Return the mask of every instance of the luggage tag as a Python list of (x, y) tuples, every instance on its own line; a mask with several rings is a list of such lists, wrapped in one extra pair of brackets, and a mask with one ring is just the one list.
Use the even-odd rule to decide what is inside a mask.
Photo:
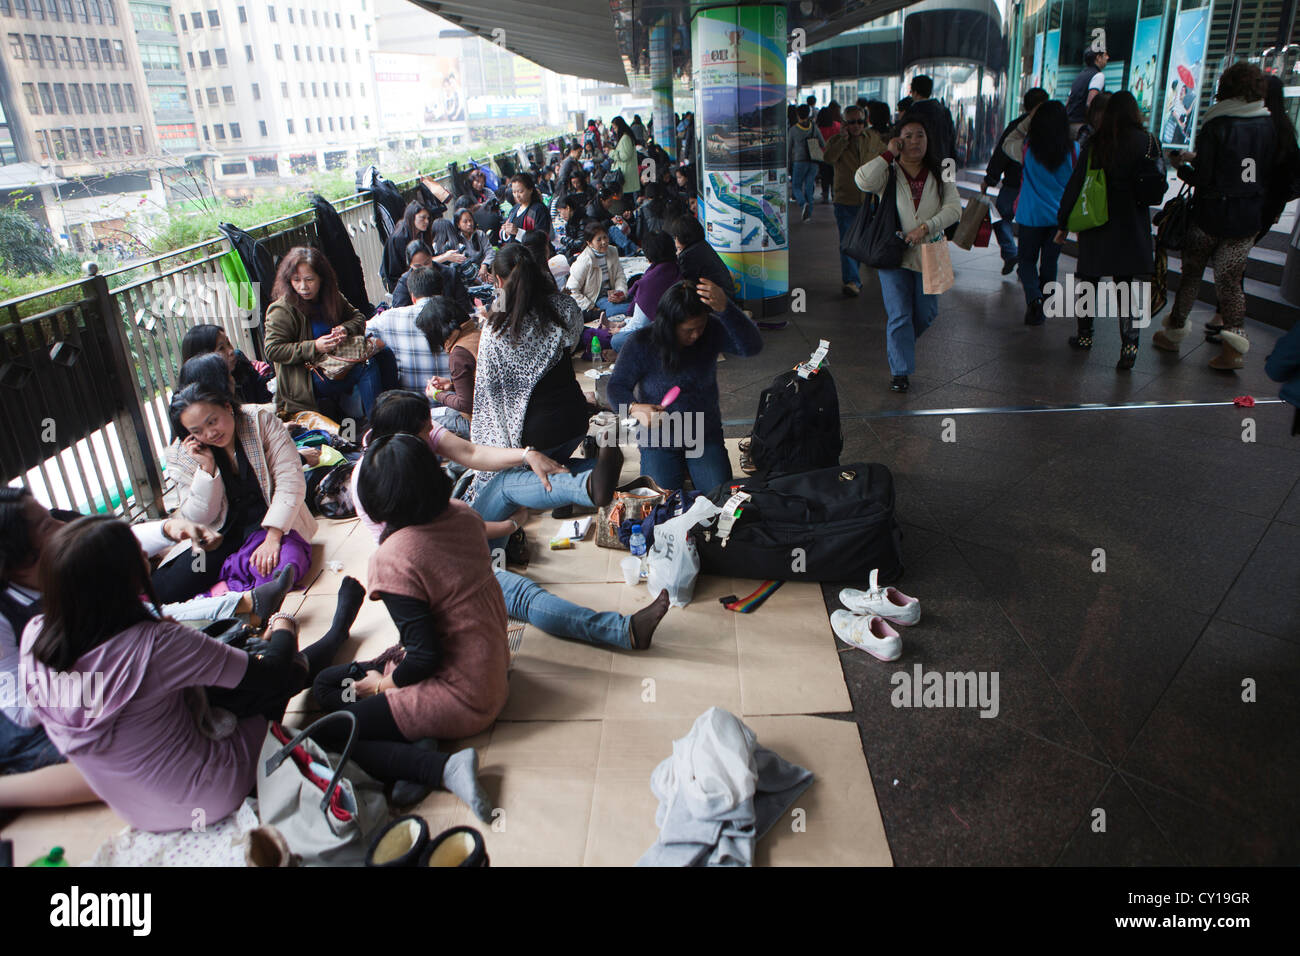
[(800, 363), (795, 369), (799, 377), (806, 380), (818, 371), (828, 352), (829, 348), (829, 340), (821, 339), (818, 347), (812, 354), (807, 362)]
[(751, 495), (742, 491), (732, 495), (723, 506), (723, 510), (718, 519), (717, 533), (722, 547), (726, 547), (732, 527), (743, 511), (743, 504), (751, 499)]

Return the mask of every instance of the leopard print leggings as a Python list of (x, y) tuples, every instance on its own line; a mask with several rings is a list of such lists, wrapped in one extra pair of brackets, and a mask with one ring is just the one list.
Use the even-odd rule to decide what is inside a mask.
[(1244, 335), (1245, 297), (1242, 281), (1249, 251), (1255, 242), (1255, 236), (1232, 239), (1217, 238), (1206, 233), (1192, 223), (1187, 231), (1182, 252), (1182, 273), (1171, 316), (1171, 325), (1176, 328), (1182, 327), (1195, 302), (1206, 263), (1212, 264), (1219, 313), (1226, 328)]

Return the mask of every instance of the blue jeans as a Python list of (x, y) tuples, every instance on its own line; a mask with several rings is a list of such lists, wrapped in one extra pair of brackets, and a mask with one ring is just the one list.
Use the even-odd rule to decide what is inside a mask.
[(624, 648), (632, 648), (630, 619), (615, 612), (599, 612), (572, 603), (553, 594), (526, 577), (507, 570), (496, 570), (496, 576), (502, 590), (508, 615), (515, 620), (524, 621), (553, 636), (573, 639), (595, 645), (608, 645)]
[(615, 317), (625, 315), (630, 313), (632, 309), (632, 305), (629, 299), (619, 303), (612, 303), (607, 296), (602, 295), (596, 301), (596, 306), (605, 312), (608, 317)]
[(1004, 261), (1016, 260), (1018, 254), (1016, 241), (1012, 227), (1016, 201), (1020, 188), (1010, 189), (1004, 184), (994, 202), (1000, 218), (993, 226), (993, 230), (1001, 249), (1001, 254)]
[(793, 165), (792, 188), (795, 201), (798, 205), (812, 205), (814, 201), (815, 180), (818, 167), (818, 163), (807, 161), (795, 161)]
[(626, 236), (622, 230), (611, 223), (608, 226), (608, 235), (610, 240), (618, 250), (621, 256), (627, 256), (635, 254), (637, 248), (636, 243)]
[[(841, 241), (858, 216), (861, 206), (856, 206), (834, 203), (833, 209), (839, 237)], [(842, 282), (861, 284), (859, 267), (861, 263), (841, 251), (840, 258)]]
[(732, 466), (725, 446), (720, 439), (704, 442), (701, 456), (693, 458), (687, 457), (685, 448), (659, 448), (642, 446), (640, 450), (642, 474), (651, 477), (665, 490), (682, 489), (687, 469), (696, 490), (706, 493), (732, 479)]
[(22, 728), (0, 713), (0, 775), (27, 773), (67, 761), (48, 737), (42, 727)]
[(652, 324), (652, 319), (646, 316), (638, 307), (633, 314), (632, 318), (628, 319), (622, 329), (611, 336), (611, 346), (616, 351), (621, 351), (628, 338), (637, 330)]
[(498, 472), (476, 493), (472, 506), (486, 522), (504, 520), (521, 507), (539, 510), (550, 510), (564, 505), (575, 504), (587, 507), (594, 505), (587, 489), (588, 472), (595, 466), (595, 460), (569, 460), (570, 472), (551, 475), (549, 479), (552, 489), (548, 492), (539, 479), (528, 467)]
[(915, 343), (937, 316), (938, 296), (924, 293), (922, 272), (902, 268), (877, 270), (881, 283), (882, 295), (888, 316), (887, 329), (887, 353), (892, 375), (912, 375), (915, 370)]
[(1062, 247), (1052, 240), (1056, 230), (1055, 226), (1038, 227), (1021, 225), (1018, 275), (1023, 287), (1027, 305), (1044, 295), (1043, 286), (1057, 280), (1057, 265)]

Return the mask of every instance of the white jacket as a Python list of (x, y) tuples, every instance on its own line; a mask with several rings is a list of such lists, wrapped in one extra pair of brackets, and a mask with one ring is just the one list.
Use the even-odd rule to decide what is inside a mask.
[[(910, 185), (900, 167), (896, 173), (895, 199), (898, 211), (901, 231), (906, 234), (924, 224), (932, 237), (961, 219), (963, 208), (954, 182), (938, 183), (933, 175), (927, 176), (919, 207), (914, 207)], [(888, 179), (889, 165), (882, 157), (876, 157), (858, 169), (853, 180), (861, 191), (881, 196)], [(920, 245), (909, 246), (904, 255), (901, 267), (918, 272), (922, 271)]]
[[(583, 310), (594, 307), (600, 294), (602, 274), (594, 250), (588, 245), (572, 264), (566, 287)], [(627, 281), (620, 263), (618, 251), (611, 242), (606, 253), (606, 262), (609, 274), (609, 291), (627, 291)]]
[[(318, 527), (305, 501), (306, 485), (301, 459), (284, 423), (263, 406), (244, 406), (236, 413), (238, 437), (269, 506), (261, 526), (279, 528), (286, 533), (295, 529), (310, 543)], [(173, 442), (168, 451), (168, 475), (175, 480), (181, 501), (176, 515), (219, 529), (226, 519), (227, 503), (221, 472), (210, 476), (179, 443)], [(189, 542), (182, 542), (168, 555), (168, 559), (190, 547)]]

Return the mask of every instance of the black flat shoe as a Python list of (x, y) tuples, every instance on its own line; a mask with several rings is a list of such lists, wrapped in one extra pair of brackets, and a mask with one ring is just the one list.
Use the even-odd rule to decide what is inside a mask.
[(1030, 303), (1025, 313), (1024, 324), (1028, 326), (1040, 326), (1044, 324), (1045, 320), (1042, 307), (1043, 300), (1039, 298)]
[(1017, 260), (1013, 259), (1008, 260), (1004, 260), (1001, 272), (1001, 275), (1005, 276), (1008, 275), (1016, 269), (1017, 265)]
[(907, 375), (900, 375), (891, 377), (890, 386), (890, 390), (896, 392), (906, 392), (909, 388), (909, 380)]
[(444, 831), (429, 841), (420, 860), (420, 867), (444, 867), (485, 868), (490, 867), (490, 861), (481, 833), (473, 827), (461, 826)]

